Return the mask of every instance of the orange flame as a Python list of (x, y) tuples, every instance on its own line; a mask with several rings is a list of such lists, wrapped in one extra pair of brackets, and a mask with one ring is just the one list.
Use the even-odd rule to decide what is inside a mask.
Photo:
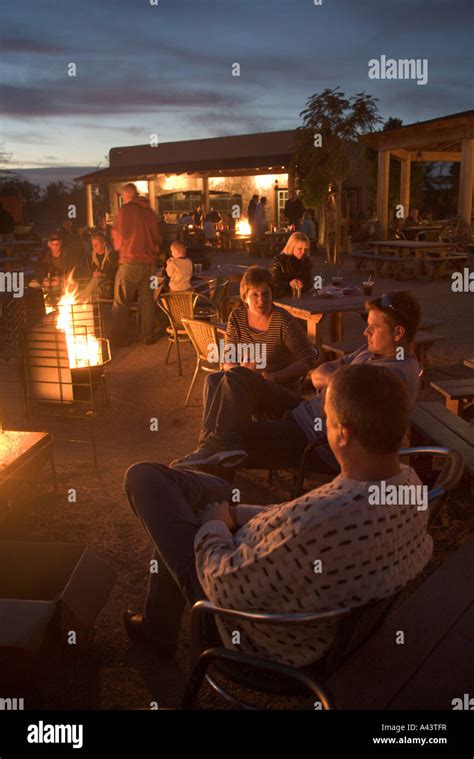
[(247, 219), (243, 218), (236, 222), (236, 233), (240, 235), (250, 235), (251, 233), (251, 227)]
[(68, 350), (69, 364), (71, 369), (101, 365), (102, 361), (102, 351), (100, 342), (93, 333), (94, 325), (94, 317), (92, 304), (86, 303), (77, 303), (76, 298), (78, 291), (78, 287), (73, 278), (73, 269), (68, 277), (64, 292), (58, 303), (58, 315), (56, 323), (56, 328), (64, 332)]

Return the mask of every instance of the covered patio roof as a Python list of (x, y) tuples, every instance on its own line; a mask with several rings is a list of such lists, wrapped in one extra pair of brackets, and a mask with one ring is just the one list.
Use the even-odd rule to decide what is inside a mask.
[(92, 184), (148, 180), (150, 205), (156, 208), (155, 191), (155, 178), (161, 174), (188, 174), (197, 175), (202, 178), (202, 186), (205, 208), (209, 203), (209, 176), (243, 176), (285, 172), (289, 173), (288, 186), (293, 182), (289, 166), (295, 147), (295, 130), (286, 131), (266, 132), (243, 135), (171, 142), (154, 145), (150, 144), (112, 148), (109, 153), (110, 166), (75, 178), (84, 184), (86, 193), (87, 223), (89, 227), (93, 226), (93, 211)]
[(361, 139), (367, 146), (378, 151), (377, 216), (383, 230), (387, 234), (388, 226), (388, 200), (390, 157), (394, 156), (402, 162), (400, 189), (400, 203), (403, 207), (405, 217), (409, 214), (410, 192), (410, 173), (411, 161), (436, 162), (445, 162), (461, 161), (461, 166), (458, 205), (458, 214), (471, 224), (472, 202), (474, 183), (474, 110), (464, 112), (379, 132), (364, 135)]
[(112, 148), (109, 153), (110, 167), (78, 177), (77, 180), (86, 184), (94, 182), (142, 179), (160, 174), (209, 174), (245, 175), (250, 173), (275, 171), (287, 169), (294, 150), (294, 130), (282, 131), (164, 143), (156, 146), (144, 145)]

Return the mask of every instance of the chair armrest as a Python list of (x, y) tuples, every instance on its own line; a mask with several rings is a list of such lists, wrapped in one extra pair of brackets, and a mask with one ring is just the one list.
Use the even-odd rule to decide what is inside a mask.
[[(307, 689), (314, 699), (321, 703), (323, 710), (335, 710), (334, 702), (327, 692), (313, 679), (300, 670), (294, 668), (287, 665), (275, 662), (255, 656), (243, 654), (223, 648), (211, 648), (202, 653), (193, 668), (183, 698), (182, 707), (185, 711), (192, 709), (194, 701), (198, 694), (208, 669), (211, 664), (219, 661), (232, 663), (237, 666), (250, 667), (298, 682), (302, 686)], [(249, 710), (254, 708), (239, 700), (240, 705)]]

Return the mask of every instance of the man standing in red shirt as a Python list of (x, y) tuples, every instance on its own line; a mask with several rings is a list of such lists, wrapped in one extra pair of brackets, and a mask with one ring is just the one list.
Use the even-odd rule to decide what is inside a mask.
[(113, 311), (112, 344), (118, 346), (127, 344), (127, 332), (128, 310), (137, 292), (141, 329), (141, 338), (146, 345), (154, 342), (155, 313), (151, 287), (151, 278), (156, 272), (157, 255), (159, 251), (160, 237), (157, 219), (146, 198), (140, 197), (134, 184), (129, 182), (122, 190), (123, 206), (119, 209), (112, 235), (115, 249), (119, 252), (119, 266), (115, 280)]

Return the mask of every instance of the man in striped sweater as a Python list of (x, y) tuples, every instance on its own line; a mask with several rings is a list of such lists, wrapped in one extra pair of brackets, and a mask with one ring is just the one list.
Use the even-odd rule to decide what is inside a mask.
[[(200, 472), (174, 470), (161, 464), (139, 463), (127, 470), (124, 487), (131, 505), (152, 540), (158, 571), (151, 571), (144, 615), (126, 611), (123, 621), (132, 640), (152, 643), (156, 650), (169, 653), (175, 651), (184, 602), (191, 604), (204, 597), (226, 608), (280, 612), (317, 611), (342, 606), (354, 609), (374, 600), (389, 598), (423, 570), (432, 553), (432, 541), (427, 532), (428, 515), (425, 504), (415, 498), (421, 483), (413, 469), (399, 463), (399, 449), (408, 428), (410, 405), (405, 383), (387, 367), (350, 366), (339, 369), (330, 377), (325, 401), (329, 444), (342, 470), (333, 481), (294, 500), (272, 506), (233, 505), (231, 488), (225, 481)], [(217, 622), (223, 642), (231, 648), (238, 637), (240, 650), (265, 656), (299, 667), (318, 661), (330, 648), (337, 630), (335, 622), (303, 627), (266, 626)], [(404, 491), (408, 486), (415, 496), (407, 501)], [(384, 497), (387, 492), (393, 493), (390, 501)]]

